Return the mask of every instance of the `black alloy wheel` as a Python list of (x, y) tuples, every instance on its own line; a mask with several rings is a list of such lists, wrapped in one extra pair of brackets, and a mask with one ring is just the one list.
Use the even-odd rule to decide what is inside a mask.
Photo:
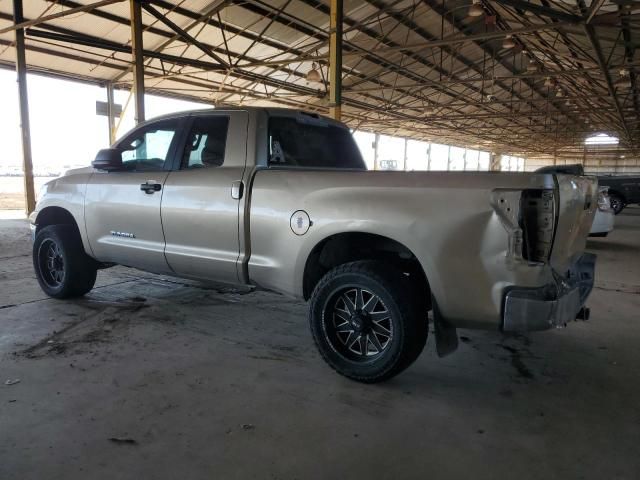
[(409, 277), (392, 265), (372, 260), (363, 260), (340, 265), (329, 271), (317, 284), (310, 299), (309, 312), (310, 328), (318, 350), (328, 365), (342, 375), (357, 381), (371, 383), (384, 381), (400, 373), (417, 359), (424, 347), (428, 332), (427, 311), (423, 308), (426, 304), (425, 300), (419, 298), (419, 290), (413, 287)]
[(393, 338), (393, 323), (391, 319), (391, 314), (379, 296), (364, 288), (355, 285), (340, 288), (329, 297), (324, 307), (325, 329), (326, 340), (335, 351), (347, 359), (357, 362), (367, 362), (382, 354), (390, 344)]
[(65, 275), (65, 263), (60, 246), (51, 238), (48, 238), (39, 245), (37, 256), (37, 263), (39, 270), (39, 275), (43, 282), (52, 288), (58, 288), (62, 285)]

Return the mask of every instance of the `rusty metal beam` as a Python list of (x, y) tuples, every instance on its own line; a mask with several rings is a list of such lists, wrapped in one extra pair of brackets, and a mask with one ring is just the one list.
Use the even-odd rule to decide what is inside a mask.
[(596, 55), (596, 59), (606, 84), (609, 95), (612, 99), (622, 128), (630, 144), (633, 144), (633, 140), (631, 136), (630, 131), (626, 122), (623, 111), (616, 93), (610, 73), (607, 67), (605, 58), (603, 53), (593, 25), (589, 24), (584, 24), (583, 28), (592, 46)]
[(342, 57), (343, 23), (343, 0), (331, 0), (330, 23), (330, 38), (329, 83), (329, 93), (330, 111), (331, 117), (337, 120), (341, 120), (342, 90)]
[[(384, 54), (397, 51), (445, 47), (449, 47), (453, 45), (471, 42), (492, 40), (504, 38), (507, 36), (521, 35), (548, 30), (556, 30), (569, 27), (578, 27), (578, 25), (568, 22), (557, 22), (559, 23), (543, 24), (511, 30), (504, 30), (465, 35), (456, 35), (442, 39), (424, 42), (410, 43), (401, 45), (380, 47), (372, 49), (367, 49), (353, 45), (354, 48), (361, 48), (361, 50), (347, 52), (343, 52), (343, 57), (361, 57), (368, 54)], [(316, 62), (329, 59), (329, 54), (323, 55), (308, 56), (303, 58), (298, 57), (289, 59), (253, 62), (239, 65), (244, 68), (263, 66), (276, 66), (302, 62)]]
[(112, 82), (107, 82), (106, 86), (107, 98), (107, 110), (109, 138), (109, 144), (112, 145), (115, 141), (116, 130), (115, 117), (114, 87)]
[(585, 23), (588, 24), (592, 21), (594, 17), (598, 12), (605, 2), (605, 0), (595, 0), (590, 6), (586, 16), (585, 19)]
[(57, 13), (22, 22), (0, 29), (0, 35), (18, 29), (22, 29), (60, 18), (77, 13), (87, 12), (96, 8), (122, 2), (126, 0), (104, 0), (89, 4), (76, 7)]
[(20, 122), (23, 160), (24, 187), (25, 203), (25, 212), (28, 215), (35, 210), (35, 191), (34, 186), (29, 114), (27, 83), (27, 67), (25, 49), (24, 29), (19, 25), (24, 22), (23, 11), (23, 4), (22, 0), (13, 0), (13, 14), (15, 29), (16, 65), (19, 99)]
[(194, 37), (189, 34), (189, 33), (167, 18), (167, 16), (158, 11), (150, 3), (142, 3), (142, 7), (149, 13), (162, 23), (163, 23), (180, 36), (183, 40), (192, 45), (193, 45), (218, 62), (218, 63), (226, 68), (230, 68), (226, 61), (216, 54), (213, 49), (199, 41)]
[(138, 124), (145, 121), (145, 104), (144, 97), (145, 93), (144, 76), (143, 32), (141, 6), (141, 0), (130, 0), (131, 45), (134, 80), (133, 85), (135, 113), (135, 123)]
[(494, 0), (495, 3), (510, 6), (525, 11), (529, 11), (538, 15), (557, 20), (575, 23), (581, 22), (582, 18), (579, 16), (571, 14), (558, 10), (544, 6), (535, 3), (522, 0)]

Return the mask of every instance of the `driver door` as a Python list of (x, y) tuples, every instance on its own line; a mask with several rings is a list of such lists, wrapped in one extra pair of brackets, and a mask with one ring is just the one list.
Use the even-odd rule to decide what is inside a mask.
[(164, 255), (165, 242), (160, 213), (161, 200), (165, 183), (180, 139), (182, 119), (166, 119), (142, 125), (114, 146), (122, 152), (123, 170), (110, 172), (98, 171), (91, 176), (87, 186), (85, 205), (85, 222), (91, 248), (95, 257), (104, 262), (111, 262), (159, 273), (171, 272)]

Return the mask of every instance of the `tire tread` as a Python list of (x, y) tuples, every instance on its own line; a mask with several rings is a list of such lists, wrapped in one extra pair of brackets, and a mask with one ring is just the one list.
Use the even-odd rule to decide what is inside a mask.
[[(334, 370), (338, 373), (354, 380), (365, 383), (375, 383), (387, 380), (403, 371), (416, 360), (424, 348), (428, 333), (428, 322), (426, 312), (421, 312), (420, 303), (411, 294), (417, 290), (412, 288), (407, 277), (402, 272), (390, 265), (374, 260), (365, 260), (342, 264), (329, 271), (318, 283), (314, 289), (309, 307), (309, 320), (314, 341), (324, 361)], [(402, 338), (405, 343), (387, 367), (376, 374), (364, 376), (342, 370), (335, 366), (324, 350), (316, 331), (313, 327), (313, 317), (316, 306), (315, 302), (320, 292), (337, 277), (341, 275), (354, 273), (363, 275), (384, 286), (393, 298), (403, 319), (401, 323), (403, 330)]]
[[(97, 265), (94, 259), (90, 257), (85, 253), (83, 245), (76, 228), (71, 225), (51, 225), (44, 228), (37, 233), (33, 246), (33, 262), (39, 284), (45, 293), (52, 297), (60, 299), (83, 296), (91, 290), (95, 284), (97, 273)], [(37, 248), (45, 237), (50, 237), (59, 242), (64, 252), (66, 267), (65, 275), (68, 279), (59, 290), (55, 291), (48, 286), (40, 279), (37, 255)]]

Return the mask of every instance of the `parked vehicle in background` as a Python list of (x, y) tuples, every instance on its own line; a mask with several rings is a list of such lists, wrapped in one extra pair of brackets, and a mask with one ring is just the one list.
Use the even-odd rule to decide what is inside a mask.
[(612, 209), (617, 216), (628, 204), (640, 204), (640, 176), (616, 175), (606, 175), (604, 176), (598, 176), (598, 182), (600, 186), (605, 186), (609, 187), (608, 193)]
[(323, 358), (335, 371), (361, 382), (378, 382), (396, 375), (414, 362), (424, 347), (428, 332), (428, 312), (432, 310), (438, 355), (446, 355), (457, 348), (456, 327), (515, 332), (551, 329), (589, 315), (584, 304), (593, 286), (595, 255), (585, 252), (586, 239), (596, 210), (596, 177), (554, 173), (400, 172), (369, 172), (346, 125), (312, 113), (279, 109), (251, 108), (220, 108), (167, 116), (143, 123), (110, 148), (99, 152), (91, 167), (68, 172), (45, 186), (30, 220), (34, 236), (33, 261), (38, 281), (46, 294), (59, 299), (83, 295), (93, 288), (97, 270), (115, 264), (186, 278), (265, 288), (310, 301), (309, 320), (312, 335)]
[(605, 237), (613, 230), (614, 226), (615, 213), (611, 207), (609, 197), (607, 193), (608, 187), (604, 186), (600, 186), (598, 195), (597, 208), (592, 225), (589, 236), (594, 237)]

